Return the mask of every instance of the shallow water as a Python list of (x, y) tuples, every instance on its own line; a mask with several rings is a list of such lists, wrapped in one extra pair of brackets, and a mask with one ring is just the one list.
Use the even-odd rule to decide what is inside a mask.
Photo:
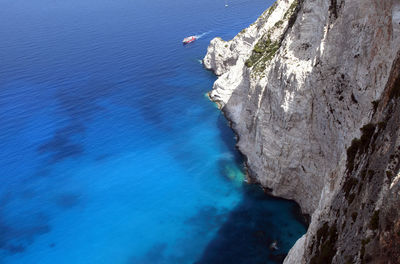
[[(218, 110), (204, 95), (211, 88), (215, 78), (213, 74), (203, 69), (199, 62), (205, 54), (208, 42), (216, 35), (228, 39), (253, 22), (273, 1), (228, 0), (229, 8), (224, 8), (224, 1), (106, 0), (34, 1), (0, 0), (0, 128), (0, 178), (0, 263), (144, 263), (277, 263), (306, 229), (297, 216), (297, 208), (294, 203), (265, 196), (258, 187), (244, 184), (240, 157), (234, 148), (234, 136)], [(180, 42), (184, 36), (207, 33), (194, 43), (183, 47)], [(281, 250), (273, 252), (267, 247), (276, 238)]]

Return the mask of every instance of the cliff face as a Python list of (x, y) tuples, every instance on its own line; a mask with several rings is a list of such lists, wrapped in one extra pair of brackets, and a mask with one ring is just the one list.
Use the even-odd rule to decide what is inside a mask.
[(400, 198), (399, 170), (400, 148), (399, 122), (400, 58), (400, 2), (396, 0), (279, 0), (262, 14), (258, 20), (231, 40), (226, 42), (218, 38), (211, 41), (204, 62), (205, 67), (214, 71), (219, 76), (209, 96), (221, 107), (239, 138), (238, 147), (245, 156), (251, 179), (259, 183), (276, 195), (297, 201), (304, 212), (313, 215), (308, 232), (296, 244), (286, 259), (285, 263), (363, 263), (369, 261), (380, 263), (400, 263)]

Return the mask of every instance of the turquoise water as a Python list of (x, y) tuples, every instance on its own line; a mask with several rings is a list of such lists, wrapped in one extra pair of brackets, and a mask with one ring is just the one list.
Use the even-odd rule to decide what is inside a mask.
[[(256, 19), (273, 1), (228, 0), (229, 8), (224, 8), (224, 1), (104, 0), (43, 1), (0, 0), (0, 128), (0, 178), (0, 263), (48, 264), (65, 263), (279, 263), (292, 245), (306, 230), (298, 216), (298, 209), (294, 203), (265, 196), (259, 187), (244, 184), (241, 158), (234, 148), (234, 136), (220, 112), (205, 96), (215, 80), (214, 74), (205, 70), (199, 62), (205, 54), (208, 42), (217, 35), (229, 39)], [(207, 33), (196, 42), (185, 46), (180, 45), (184, 36)], [(271, 251), (268, 244), (277, 239), (281, 250)]]

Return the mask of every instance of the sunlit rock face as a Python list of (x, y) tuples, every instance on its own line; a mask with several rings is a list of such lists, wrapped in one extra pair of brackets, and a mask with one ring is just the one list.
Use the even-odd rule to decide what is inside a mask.
[[(389, 92), (399, 85), (396, 81), (400, 71), (397, 65), (400, 46), (400, 2), (396, 0), (349, 0), (316, 1), (279, 0), (263, 13), (258, 20), (228, 42), (218, 38), (211, 41), (204, 60), (205, 67), (215, 72), (219, 77), (209, 95), (223, 110), (238, 136), (238, 147), (245, 156), (250, 178), (259, 183), (276, 195), (297, 201), (304, 212), (313, 216), (307, 234), (298, 241), (286, 259), (286, 263), (323, 263), (352, 261), (359, 264), (366, 259), (365, 248), (372, 247), (374, 239), (383, 236), (379, 245), (383, 247), (382, 241), (388, 241), (385, 246), (391, 248), (400, 237), (385, 236), (382, 232), (389, 232), (390, 228), (383, 229), (383, 219), (390, 218), (395, 230), (400, 223), (396, 210), (389, 210), (386, 201), (394, 201), (399, 187), (395, 149), (398, 136), (398, 119), (395, 127), (379, 128), (377, 124), (392, 116), (397, 114), (397, 97)], [(382, 176), (391, 162), (391, 176), (379, 177), (379, 182), (367, 181), (364, 175), (365, 160), (377, 159), (377, 157), (388, 157), (375, 164), (375, 169), (366, 170), (382, 170)], [(369, 129), (369, 134), (376, 135), (373, 150), (371, 143), (361, 140), (367, 147), (353, 146), (352, 139), (361, 137)], [(379, 211), (378, 229), (371, 230), (369, 222), (375, 211)], [(400, 259), (391, 256), (385, 263), (399, 263)], [(351, 250), (342, 245), (351, 241), (354, 245)], [(345, 227), (357, 221), (357, 229)], [(328, 247), (335, 249), (328, 252), (323, 249)], [(393, 212), (390, 217), (385, 217), (389, 211)], [(363, 207), (357, 211), (355, 204)], [(379, 137), (387, 133), (385, 140)], [(371, 123), (377, 126), (364, 127)], [(385, 142), (393, 142), (385, 147)], [(324, 259), (316, 259), (317, 254)], [(353, 198), (350, 204), (349, 195)]]

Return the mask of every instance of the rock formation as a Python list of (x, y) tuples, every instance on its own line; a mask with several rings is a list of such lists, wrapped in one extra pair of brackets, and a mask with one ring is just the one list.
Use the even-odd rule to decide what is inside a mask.
[(230, 121), (238, 137), (238, 148), (244, 154), (250, 179), (259, 183), (274, 195), (294, 200), (299, 203), (304, 213), (311, 214), (311, 222), (307, 233), (298, 240), (286, 258), (284, 263), (400, 263), (400, 101), (400, 0), (278, 0), (251, 25), (228, 42), (216, 37), (212, 40), (203, 61), (206, 68), (214, 71), (219, 77), (209, 95), (220, 107)]

